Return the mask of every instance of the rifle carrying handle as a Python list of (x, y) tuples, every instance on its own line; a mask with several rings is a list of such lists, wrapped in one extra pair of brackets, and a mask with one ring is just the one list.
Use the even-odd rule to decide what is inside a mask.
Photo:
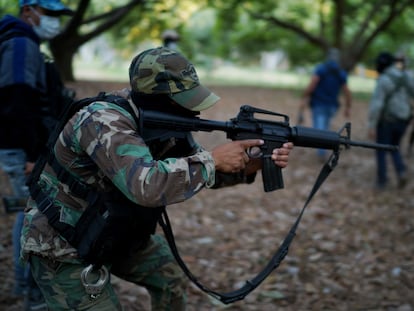
[(263, 182), (264, 191), (267, 192), (273, 191), (275, 190), (284, 188), (284, 184), (283, 180), (282, 171), (281, 167), (277, 166), (272, 160), (270, 154), (269, 156), (265, 156), (262, 158), (263, 160), (262, 176)]

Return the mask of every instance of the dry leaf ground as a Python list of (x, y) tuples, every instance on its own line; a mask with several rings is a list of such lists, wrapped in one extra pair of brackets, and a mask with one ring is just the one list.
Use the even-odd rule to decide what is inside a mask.
[[(257, 289), (243, 300), (229, 305), (224, 305), (209, 297), (193, 286), (189, 286), (188, 311), (232, 310), (285, 311), (310, 310), (331, 310), (414, 311), (414, 306), (414, 205), (413, 158), (407, 158), (410, 181), (404, 190), (397, 189), (393, 170), (390, 166), (391, 187), (380, 194), (373, 191), (375, 164), (373, 151), (361, 148), (352, 148), (342, 152), (338, 165), (311, 203), (305, 214), (285, 260)], [(289, 167), (283, 170), (285, 189), (264, 194), (260, 175), (253, 185), (216, 190), (205, 190), (187, 202), (169, 207), (169, 213), (180, 251), (191, 270), (202, 282), (217, 291), (231, 291), (241, 286), (261, 269), (277, 248), (293, 224), (322, 165), (312, 149), (296, 148), (293, 152)], [(236, 115), (240, 105), (247, 104), (290, 115), (294, 126), (299, 99), (296, 92), (248, 87), (211, 87), (222, 99), (219, 105), (202, 114), (203, 118), (226, 120)], [(0, 212), (0, 310), (21, 310), (21, 302), (9, 296), (13, 281), (11, 259), (11, 230), (14, 216), (5, 214), (3, 208)], [(148, 310), (148, 297), (144, 289), (117, 279), (113, 279), (126, 310)], [(363, 100), (355, 100), (352, 113), (352, 139), (366, 140), (365, 123), (368, 103)], [(114, 90), (128, 85), (105, 82), (83, 82), (72, 84), (80, 97), (95, 95), (100, 90)], [(226, 139), (222, 133), (196, 133), (197, 138), (208, 147)], [(346, 121), (340, 113), (333, 124), (333, 129), (339, 129)], [(1, 193), (7, 193), (8, 189), (3, 175)], [(309, 114), (305, 123), (310, 127)]]

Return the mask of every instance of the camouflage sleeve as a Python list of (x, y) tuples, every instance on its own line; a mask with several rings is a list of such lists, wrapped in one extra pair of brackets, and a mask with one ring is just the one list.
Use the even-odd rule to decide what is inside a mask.
[(210, 153), (202, 149), (191, 156), (179, 158), (170, 158), (160, 161), (154, 160), (147, 146), (137, 132), (137, 127), (131, 115), (117, 105), (104, 102), (95, 102), (80, 112), (73, 126), (75, 132), (71, 134), (79, 144), (71, 148), (84, 150), (101, 171), (131, 200), (141, 205), (152, 207), (171, 204), (183, 201), (191, 197), (205, 186), (213, 184), (215, 179), (215, 168), (214, 161)]

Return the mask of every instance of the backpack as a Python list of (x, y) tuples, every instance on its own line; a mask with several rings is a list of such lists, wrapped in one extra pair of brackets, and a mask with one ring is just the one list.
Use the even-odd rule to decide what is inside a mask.
[[(390, 74), (386, 74), (388, 78), (393, 82), (393, 88), (386, 95), (384, 100), (384, 104), (381, 111), (380, 116), (380, 120), (392, 122), (399, 121), (409, 121), (412, 117), (412, 108), (410, 103), (407, 103), (409, 110), (408, 114), (405, 119), (400, 117), (396, 114), (404, 108), (400, 106), (394, 107), (391, 106), (390, 102), (394, 95), (398, 93), (402, 89), (406, 90), (409, 96), (413, 96), (412, 92), (409, 87), (407, 79), (408, 79), (407, 75), (405, 71), (401, 77), (396, 77)], [(404, 101), (397, 103), (400, 105), (404, 105)], [(395, 109), (399, 110), (396, 112)]]
[[(123, 108), (133, 116), (138, 127), (140, 123), (128, 101), (121, 97), (100, 92), (97, 96), (83, 99), (74, 102), (68, 106), (61, 119), (53, 131), (47, 144), (47, 154), (41, 156), (38, 160), (27, 184), (32, 198), (36, 201), (38, 209), (47, 217), (50, 225), (73, 246), (77, 249), (79, 257), (87, 263), (99, 267), (105, 264), (112, 264), (123, 258), (127, 257), (129, 253), (144, 248), (152, 235), (155, 231), (157, 223), (165, 207), (151, 208), (138, 205), (130, 200), (114, 186), (111, 192), (100, 192), (75, 177), (68, 171), (60, 165), (55, 156), (53, 148), (55, 143), (68, 120), (78, 111), (84, 107), (96, 101), (104, 101), (113, 103)], [(36, 184), (47, 162), (52, 167), (60, 181), (68, 185), (71, 193), (77, 197), (88, 200), (88, 206), (82, 214), (75, 227), (60, 221), (60, 206), (55, 206), (52, 199)], [(141, 134), (144, 130), (140, 129), (140, 133), (154, 155), (161, 150), (160, 145), (165, 144), (166, 139), (172, 138), (176, 139), (173, 134), (169, 135), (167, 131), (158, 131), (145, 130), (145, 135)], [(181, 156), (185, 153), (189, 154), (194, 151), (194, 143), (189, 132), (187, 137), (179, 139), (175, 147), (163, 154), (163, 158)]]

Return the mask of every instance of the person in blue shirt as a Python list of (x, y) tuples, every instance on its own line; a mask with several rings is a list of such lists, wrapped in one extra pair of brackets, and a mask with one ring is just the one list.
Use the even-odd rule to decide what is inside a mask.
[[(300, 109), (300, 114), (309, 105), (312, 115), (313, 127), (322, 130), (330, 130), (331, 121), (336, 114), (340, 106), (339, 97), (342, 90), (345, 101), (345, 105), (344, 114), (346, 118), (350, 118), (350, 113), (352, 98), (351, 92), (347, 83), (347, 72), (341, 68), (339, 64), (340, 58), (340, 52), (336, 49), (332, 48), (328, 52), (326, 61), (316, 66), (310, 81), (303, 94), (303, 100)], [(326, 150), (321, 149), (316, 152), (323, 162), (326, 157)]]
[[(44, 112), (49, 102), (45, 55), (41, 53), (40, 47), (41, 41), (53, 39), (60, 31), (60, 16), (74, 13), (58, 0), (19, 0), (20, 13), (18, 17), (6, 15), (0, 20), (0, 93), (1, 102), (0, 111), (0, 169), (8, 175), (14, 197), (29, 197), (28, 189), (25, 183), (47, 139), (48, 133), (47, 127), (44, 123)], [(17, 213), (12, 235), (15, 281), (14, 295), (25, 295), (30, 298), (24, 310), (42, 310), (37, 302), (41, 297), (40, 292), (36, 291), (37, 286), (31, 280), (29, 270), (21, 265), (19, 261), (20, 253), (20, 239), (24, 216), (23, 212)]]

